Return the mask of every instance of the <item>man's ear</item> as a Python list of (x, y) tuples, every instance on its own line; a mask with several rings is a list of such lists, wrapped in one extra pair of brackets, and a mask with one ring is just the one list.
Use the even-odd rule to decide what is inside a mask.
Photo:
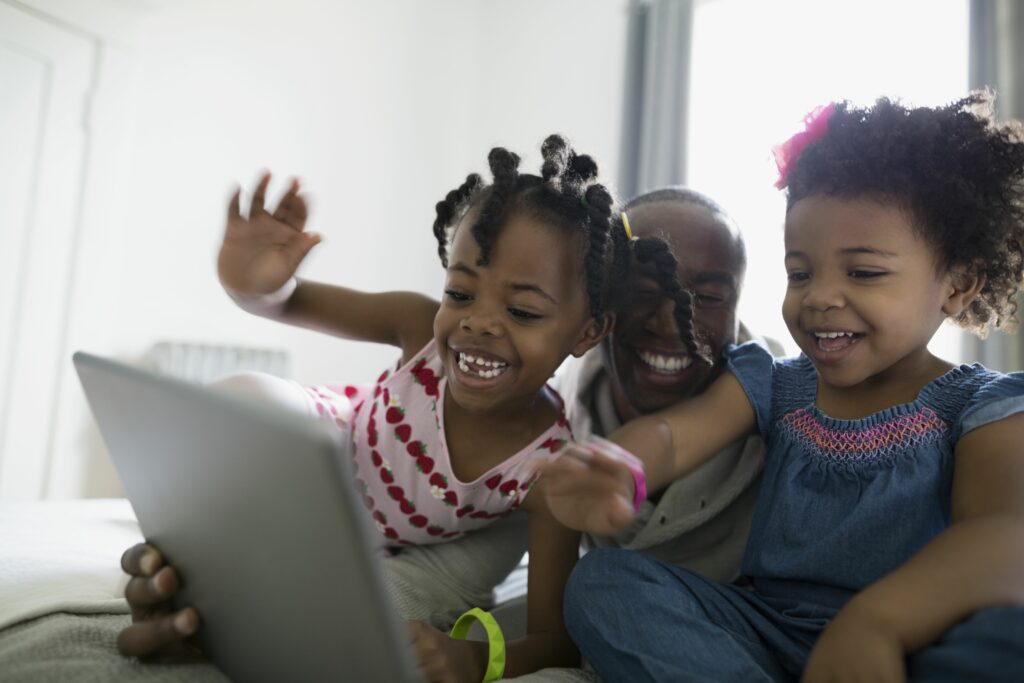
[(956, 269), (950, 272), (949, 288), (941, 310), (949, 317), (955, 317), (965, 310), (978, 295), (986, 282), (985, 274), (979, 274), (976, 270)]
[(606, 313), (599, 318), (590, 318), (579, 339), (570, 353), (575, 357), (580, 357), (603, 340), (611, 330), (614, 324), (615, 318), (614, 314), (610, 313)]

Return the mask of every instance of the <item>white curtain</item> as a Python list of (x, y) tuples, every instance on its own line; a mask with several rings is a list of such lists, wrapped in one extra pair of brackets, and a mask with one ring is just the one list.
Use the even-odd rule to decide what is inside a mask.
[[(997, 92), (996, 111), (1000, 119), (1024, 119), (1024, 71), (1020, 68), (1024, 60), (1024, 4), (1015, 0), (971, 0), (970, 25), (969, 84), (971, 88), (991, 87)], [(963, 358), (967, 362), (981, 362), (989, 368), (1005, 372), (1024, 370), (1024, 332), (1010, 335), (994, 332), (985, 340), (980, 340), (972, 335), (965, 335)], [(1024, 298), (1018, 297), (1019, 310), (1018, 315), (1024, 319)]]
[(685, 183), (688, 92), (690, 79), (690, 51), (695, 0), (631, 0), (629, 13), (624, 95), (623, 124), (619, 192), (624, 199), (657, 187)]

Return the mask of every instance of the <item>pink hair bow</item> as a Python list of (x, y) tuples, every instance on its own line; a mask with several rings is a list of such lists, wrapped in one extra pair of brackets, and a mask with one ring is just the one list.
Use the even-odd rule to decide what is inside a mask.
[(809, 144), (821, 138), (827, 130), (827, 123), (835, 109), (835, 101), (819, 106), (804, 116), (804, 130), (798, 132), (782, 143), (772, 148), (773, 155), (780, 175), (774, 184), (779, 189), (785, 188), (788, 182), (788, 176), (800, 154)]

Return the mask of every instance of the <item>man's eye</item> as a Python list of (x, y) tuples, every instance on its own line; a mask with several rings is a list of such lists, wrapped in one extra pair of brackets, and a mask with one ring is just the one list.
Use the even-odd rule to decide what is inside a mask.
[(463, 302), (468, 301), (472, 298), (468, 294), (452, 289), (446, 289), (444, 293), (448, 297), (454, 301), (459, 302)]
[(723, 304), (726, 300), (726, 298), (720, 295), (714, 294), (703, 294), (698, 292), (694, 294), (695, 304), (703, 306), (714, 306)]
[(810, 273), (803, 271), (792, 271), (787, 274), (788, 280), (791, 283), (796, 283), (801, 282), (806, 280), (810, 278)]
[(639, 289), (633, 291), (629, 294), (623, 296), (623, 300), (630, 305), (636, 305), (643, 306), (652, 304), (663, 296), (660, 290), (654, 289)]
[(526, 321), (537, 320), (543, 317), (543, 316), (536, 314), (517, 308), (509, 308), (508, 310), (510, 314), (515, 318)]

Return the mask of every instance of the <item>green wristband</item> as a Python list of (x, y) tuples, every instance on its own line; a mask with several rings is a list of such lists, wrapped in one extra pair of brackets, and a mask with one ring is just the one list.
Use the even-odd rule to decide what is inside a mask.
[(478, 620), (486, 631), (489, 647), (489, 659), (482, 683), (489, 683), (503, 678), (506, 660), (506, 653), (504, 637), (500, 627), (491, 614), (479, 608), (472, 608), (460, 616), (453, 626), (450, 632), (450, 637), (461, 640), (465, 639), (473, 622)]

